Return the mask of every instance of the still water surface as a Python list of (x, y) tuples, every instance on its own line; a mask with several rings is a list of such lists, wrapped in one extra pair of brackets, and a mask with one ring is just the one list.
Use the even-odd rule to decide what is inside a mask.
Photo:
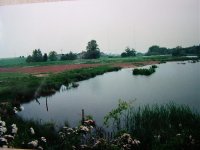
[(102, 126), (103, 117), (110, 111), (117, 106), (119, 99), (126, 100), (137, 100), (134, 102), (135, 108), (139, 105), (159, 103), (158, 104), (168, 103), (168, 102), (172, 101), (178, 104), (188, 104), (190, 107), (200, 111), (200, 63), (193, 63), (179, 64), (176, 62), (167, 62), (169, 63), (159, 65), (155, 73), (150, 76), (136, 76), (132, 75), (132, 69), (130, 68), (121, 70), (117, 72), (106, 73), (91, 79), (79, 82), (79, 87), (75, 89), (66, 90), (64, 86), (54, 95), (50, 97), (43, 97), (39, 99), (23, 105), (25, 109), (17, 114), (26, 119), (32, 119), (44, 122), (50, 121), (55, 123), (58, 125), (62, 125), (65, 121), (69, 122), (71, 126), (76, 126), (81, 118), (81, 109), (85, 110), (86, 115), (92, 115), (98, 124)]

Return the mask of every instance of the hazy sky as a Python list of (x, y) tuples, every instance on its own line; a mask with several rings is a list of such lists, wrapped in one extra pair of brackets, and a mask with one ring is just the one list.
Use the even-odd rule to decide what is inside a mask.
[(100, 50), (109, 53), (120, 53), (128, 46), (142, 52), (146, 52), (150, 46), (155, 44), (166, 47), (175, 47), (179, 45), (185, 47), (200, 44), (200, 0), (70, 0), (72, 1), (46, 3), (28, 4), (8, 6), (0, 6), (0, 58), (5, 57), (11, 57), (31, 54), (32, 50), (40, 48), (44, 52), (48, 52), (52, 50), (65, 53), (70, 51), (77, 52), (85, 50), (88, 40), (95, 39), (99, 45)]

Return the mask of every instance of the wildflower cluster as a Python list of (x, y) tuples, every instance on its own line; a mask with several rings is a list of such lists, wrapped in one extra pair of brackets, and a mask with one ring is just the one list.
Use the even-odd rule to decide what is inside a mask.
[(133, 139), (130, 134), (125, 133), (123, 134), (112, 142), (114, 143), (112, 144), (116, 145), (124, 150), (130, 150), (138, 148), (139, 144), (140, 146), (140, 141), (136, 139)]
[[(38, 139), (33, 139), (29, 142), (26, 144), (28, 148), (39, 149), (39, 150), (43, 150), (46, 145), (47, 140), (46, 139), (45, 137), (42, 137)], [(31, 126), (30, 130), (30, 134), (32, 135), (35, 135), (35, 131)]]
[(85, 137), (86, 139), (88, 135), (92, 130), (95, 126), (95, 121), (94, 121), (90, 119), (91, 120), (87, 120), (83, 122), (83, 124), (78, 127), (72, 128), (64, 126), (60, 131), (59, 134), (59, 136), (62, 142), (62, 144), (66, 146), (67, 145), (71, 145), (75, 148), (79, 147), (80, 148), (85, 146), (81, 145), (78, 145), (81, 143), (81, 139)]
[(92, 130), (96, 125), (94, 120), (88, 119), (90, 120), (86, 120), (82, 123), (84, 124), (80, 126), (79, 129), (80, 132), (86, 134)]
[(18, 129), (16, 125), (17, 124), (12, 124), (11, 127), (10, 133), (8, 130), (6, 126), (6, 124), (4, 120), (3, 122), (0, 118), (0, 147), (5, 147), (3, 148), (8, 147), (9, 147), (9, 143), (13, 141), (15, 136), (17, 133)]
[(76, 128), (72, 128), (64, 126), (59, 133), (59, 135), (61, 139), (65, 139), (69, 136), (78, 135), (79, 134), (78, 130), (79, 131), (77, 127)]

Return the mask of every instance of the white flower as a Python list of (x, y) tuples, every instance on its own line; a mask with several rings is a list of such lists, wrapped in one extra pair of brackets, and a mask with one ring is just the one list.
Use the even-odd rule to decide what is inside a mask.
[(181, 136), (181, 134), (179, 133), (177, 134), (175, 135), (177, 136)]
[(34, 129), (31, 127), (30, 130), (31, 134), (34, 135), (35, 133)]
[(2, 135), (7, 132), (7, 128), (2, 126), (0, 126), (0, 135)]
[(0, 141), (1, 145), (7, 145), (7, 139), (3, 138), (0, 138)]
[(128, 143), (132, 143), (132, 138), (128, 137), (130, 138), (127, 139)]
[(0, 126), (1, 126), (5, 127), (6, 125), (5, 121), (0, 121)]
[(44, 149), (40, 146), (36, 149), (41, 150), (42, 150)]
[(19, 112), (18, 111), (16, 107), (14, 107), (13, 110), (15, 114)]
[(89, 130), (86, 126), (80, 126), (80, 130), (86, 132), (90, 131)]
[(4, 138), (8, 140), (9, 141), (14, 140), (14, 136), (10, 135), (4, 135)]
[(46, 138), (45, 137), (41, 137), (41, 141), (44, 141), (42, 142), (46, 143)]
[(38, 140), (35, 140), (28, 143), (28, 145), (30, 145), (32, 147), (36, 148), (38, 145)]
[(17, 127), (16, 124), (12, 124), (11, 126), (12, 128), (16, 128)]
[(179, 127), (182, 127), (182, 125), (183, 124), (179, 123)]
[(140, 141), (135, 139), (134, 138), (134, 142), (136, 145), (140, 144)]
[(11, 133), (14, 134), (16, 134), (18, 130), (17, 126), (15, 125), (17, 124), (13, 124), (11, 125), (12, 129)]
[(190, 134), (189, 139), (192, 139), (192, 135), (191, 136)]

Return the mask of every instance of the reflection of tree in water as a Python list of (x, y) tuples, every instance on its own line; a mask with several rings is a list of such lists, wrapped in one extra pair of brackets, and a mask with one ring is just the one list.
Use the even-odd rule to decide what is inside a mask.
[[(46, 99), (46, 109), (48, 112), (48, 105), (47, 96)], [(40, 105), (40, 103), (37, 98), (35, 98), (36, 102)]]
[(40, 103), (37, 98), (35, 98), (36, 102), (40, 105)]
[(46, 96), (46, 108), (48, 112), (48, 107), (47, 98)]

